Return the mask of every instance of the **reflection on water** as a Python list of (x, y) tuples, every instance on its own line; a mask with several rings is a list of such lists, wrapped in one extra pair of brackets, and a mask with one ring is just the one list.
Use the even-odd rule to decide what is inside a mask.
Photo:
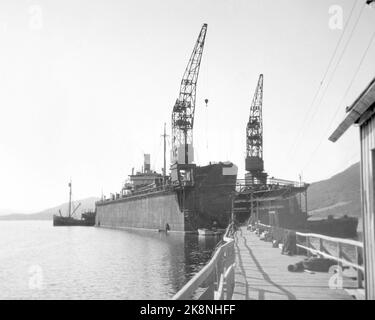
[(127, 231), (88, 227), (52, 227), (52, 221), (6, 221), (0, 223), (0, 299), (167, 299), (172, 297), (191, 277), (207, 263), (219, 239), (202, 239), (195, 235), (169, 234), (136, 230)]
[[(217, 243), (221, 239), (215, 238), (204, 238), (192, 235), (179, 236), (180, 241), (176, 240), (176, 235), (169, 235), (170, 245), (170, 254), (176, 257), (180, 255), (181, 261), (174, 261), (171, 271), (170, 279), (173, 284), (173, 295), (198, 272), (210, 259)], [(181, 256), (181, 252), (185, 253)]]

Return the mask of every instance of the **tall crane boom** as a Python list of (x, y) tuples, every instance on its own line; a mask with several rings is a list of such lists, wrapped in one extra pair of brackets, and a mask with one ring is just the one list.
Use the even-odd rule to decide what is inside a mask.
[(263, 153), (263, 122), (262, 118), (263, 96), (263, 74), (260, 74), (256, 90), (251, 104), (249, 121), (247, 125), (246, 132), (246, 169), (250, 174), (247, 175), (247, 180), (251, 180), (251, 183), (259, 183), (266, 184), (267, 175), (264, 171)]
[(188, 164), (193, 161), (192, 149), (193, 141), (193, 133), (194, 117), (196, 97), (196, 89), (200, 66), (205, 40), (207, 29), (207, 24), (204, 24), (202, 27), (182, 79), (181, 83), (179, 96), (173, 108), (172, 117), (172, 155), (171, 159), (172, 163), (181, 163)]
[(263, 132), (262, 113), (263, 91), (263, 75), (261, 74), (259, 78), (257, 87), (251, 104), (249, 120), (247, 126), (247, 144), (246, 148), (247, 152), (247, 157), (256, 157), (263, 160)]

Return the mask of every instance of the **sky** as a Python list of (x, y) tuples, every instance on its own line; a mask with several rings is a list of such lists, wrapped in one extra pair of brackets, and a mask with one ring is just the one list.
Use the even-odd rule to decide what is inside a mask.
[[(345, 115), (345, 107), (351, 104), (375, 75), (375, 42), (365, 52), (375, 28), (375, 9), (367, 6), (360, 12), (365, 0), (358, 0), (352, 12), (354, 0), (281, 0), (275, 1), (253, 0), (162, 0), (99, 0), (65, 1), (1, 0), (0, 7), (0, 213), (9, 212), (31, 213), (65, 202), (68, 198), (68, 182), (72, 178), (74, 199), (119, 192), (131, 169), (141, 170), (144, 153), (151, 153), (151, 167), (159, 172), (163, 164), (163, 145), (162, 136), (165, 121), (170, 136), (171, 112), (179, 91), (181, 79), (202, 24), (207, 22), (208, 28), (198, 83), (194, 130), (195, 162), (200, 166), (212, 161), (231, 161), (239, 166), (239, 178), (244, 175), (245, 135), (251, 102), (260, 73), (264, 73), (264, 99), (263, 104), (265, 169), (270, 176), (297, 181), (300, 173), (307, 183), (329, 178), (359, 160), (359, 128), (352, 127), (335, 145), (327, 139)], [(326, 70), (340, 38), (340, 43), (326, 76)], [(342, 8), (343, 18), (340, 26), (339, 12), (337, 8)], [(203, 101), (207, 98), (208, 108)]]

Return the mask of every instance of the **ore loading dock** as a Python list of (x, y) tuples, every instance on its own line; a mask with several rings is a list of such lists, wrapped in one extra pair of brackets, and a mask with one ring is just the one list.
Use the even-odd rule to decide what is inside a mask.
[[(341, 300), (364, 299), (364, 281), (363, 242), (348, 239), (345, 233), (349, 229), (337, 230), (336, 220), (328, 221), (334, 228), (328, 232), (336, 231), (341, 237), (330, 234), (323, 234), (319, 231), (326, 223), (318, 224), (313, 233), (308, 220), (307, 196), (308, 184), (301, 181), (296, 182), (272, 178), (264, 171), (263, 152), (263, 126), (262, 113), (263, 91), (263, 75), (260, 76), (250, 110), (250, 115), (246, 130), (246, 152), (245, 167), (247, 172), (244, 179), (238, 180), (232, 200), (232, 223), (228, 228), (223, 239), (223, 244), (219, 247), (209, 263), (175, 295), (174, 299), (257, 300)], [(343, 223), (352, 226), (350, 220)], [(353, 223), (355, 233), (357, 223)]]
[(256, 299), (261, 300), (270, 299), (341, 300), (364, 299), (363, 280), (363, 243), (344, 238), (355, 237), (358, 221), (340, 221), (333, 219), (327, 219), (315, 222), (309, 221), (307, 201), (309, 183), (296, 182), (272, 178), (264, 171), (263, 150), (263, 121), (262, 117), (263, 97), (263, 75), (260, 76), (250, 110), (250, 116), (247, 126), (247, 138), (245, 166), (247, 172), (244, 180), (237, 181), (237, 188), (233, 203), (233, 220), (245, 226), (233, 234), (233, 245), (235, 253), (235, 283), (233, 284), (232, 299)]

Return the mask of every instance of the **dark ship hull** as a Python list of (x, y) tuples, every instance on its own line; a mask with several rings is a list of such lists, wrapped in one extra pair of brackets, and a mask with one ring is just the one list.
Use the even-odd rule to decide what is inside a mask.
[(167, 223), (170, 231), (187, 232), (197, 232), (199, 228), (211, 228), (215, 223), (218, 228), (225, 228), (231, 219), (232, 197), (236, 185), (237, 173), (237, 167), (232, 164), (219, 163), (201, 167), (194, 167), (194, 178), (191, 183), (174, 185), (170, 184), (153, 188), (144, 192), (135, 192), (130, 195), (123, 196), (108, 200), (102, 200), (96, 203), (96, 226), (124, 229), (129, 228), (137, 228), (157, 230), (164, 230)]
[[(329, 218), (322, 220), (309, 220), (309, 216), (306, 209), (307, 205), (302, 208), (301, 199), (300, 194), (306, 192), (308, 185), (298, 186), (290, 184), (284, 185), (269, 185), (265, 186), (261, 189), (247, 193), (243, 193), (240, 195), (243, 199), (242, 203), (247, 203), (247, 207), (243, 209), (243, 213), (250, 212), (250, 215), (243, 214), (241, 221), (247, 221), (250, 217), (250, 223), (258, 221), (262, 224), (286, 230), (292, 230), (307, 233), (315, 233), (333, 237), (348, 238), (355, 238), (357, 234), (358, 219), (353, 217)], [(245, 201), (251, 198), (251, 200)]]
[(309, 232), (321, 234), (334, 237), (349, 238), (355, 238), (357, 235), (358, 218), (352, 217), (343, 217), (339, 218), (329, 218), (322, 220), (314, 220), (306, 222), (306, 228)]
[(53, 217), (53, 226), (94, 226), (95, 224), (95, 213), (88, 214), (86, 214), (88, 213), (82, 214), (82, 219), (78, 219), (71, 217), (67, 217), (55, 215)]

